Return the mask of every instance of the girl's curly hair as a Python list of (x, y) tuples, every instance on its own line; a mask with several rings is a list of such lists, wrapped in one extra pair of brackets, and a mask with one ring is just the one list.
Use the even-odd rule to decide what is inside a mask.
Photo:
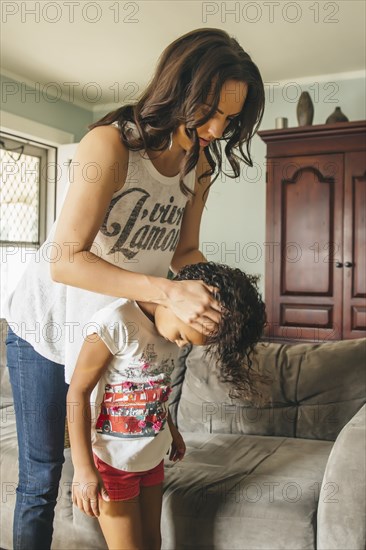
[(217, 362), (219, 380), (229, 384), (231, 388), (229, 394), (230, 398), (238, 398), (243, 397), (253, 402), (260, 402), (262, 398), (261, 385), (269, 383), (269, 378), (257, 372), (252, 369), (252, 357), (255, 349), (255, 345), (261, 338), (267, 321), (265, 306), (257, 287), (259, 276), (246, 274), (238, 268), (232, 268), (226, 265), (212, 262), (203, 262), (183, 267), (175, 276), (175, 280), (200, 280), (219, 289), (217, 298), (223, 307), (223, 312), (216, 332), (210, 334), (206, 342), (206, 354), (214, 355)]

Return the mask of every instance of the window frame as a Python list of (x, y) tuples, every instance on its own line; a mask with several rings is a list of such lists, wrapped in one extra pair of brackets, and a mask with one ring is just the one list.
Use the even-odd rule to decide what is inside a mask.
[(39, 196), (38, 229), (38, 235), (39, 239), (37, 242), (23, 241), (8, 241), (0, 240), (0, 247), (19, 246), (26, 246), (38, 248), (44, 243), (51, 227), (55, 220), (56, 208), (56, 195), (57, 191), (56, 187), (57, 147), (33, 140), (24, 138), (6, 131), (0, 131), (0, 138), (4, 143), (6, 149), (12, 149), (20, 145), (24, 145), (24, 149), (23, 153), (36, 156), (40, 159), (40, 175), (38, 192)]

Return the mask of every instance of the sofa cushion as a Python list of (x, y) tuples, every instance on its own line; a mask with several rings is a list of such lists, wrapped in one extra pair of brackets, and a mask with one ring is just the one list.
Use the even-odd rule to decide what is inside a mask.
[(366, 401), (366, 394), (364, 370), (366, 346), (366, 338), (336, 342), (292, 344), (258, 343), (253, 356), (253, 367), (260, 372), (270, 375), (273, 381), (269, 389), (269, 404), (258, 409), (245, 400), (233, 400), (228, 397), (229, 390), (226, 384), (219, 382), (215, 373), (218, 367), (217, 361), (206, 357), (204, 347), (193, 346), (186, 359), (186, 368), (177, 415), (178, 426), (182, 431), (220, 433), (237, 433), (335, 440), (339, 432)]
[(323, 479), (321, 493), (327, 494), (327, 498), (319, 499), (318, 514), (317, 546), (318, 550), (330, 550), (357, 549), (366, 548), (366, 498), (366, 465), (365, 460), (366, 438), (366, 406), (363, 406), (341, 431), (330, 453)]
[(316, 531), (316, 517), (320, 488), (326, 463), (333, 444), (325, 441), (225, 434), (183, 434), (188, 449), (183, 461), (176, 463), (166, 462), (162, 519), (163, 549), (221, 550), (286, 549), (315, 549)]
[(169, 397), (169, 411), (172, 418), (174, 424), (177, 425), (177, 415), (179, 403), (180, 403), (182, 388), (187, 366), (186, 359), (192, 347), (191, 345), (187, 345), (182, 347), (179, 351), (177, 360), (173, 371), (171, 375), (171, 383), (172, 391)]
[(296, 437), (322, 438), (329, 440), (335, 440), (341, 430), (363, 405), (366, 401), (366, 381), (365, 374), (366, 338), (364, 338), (314, 345), (308, 345), (303, 351), (300, 347), (296, 352), (305, 354), (300, 364), (298, 381), (296, 385), (299, 408), (296, 420)]

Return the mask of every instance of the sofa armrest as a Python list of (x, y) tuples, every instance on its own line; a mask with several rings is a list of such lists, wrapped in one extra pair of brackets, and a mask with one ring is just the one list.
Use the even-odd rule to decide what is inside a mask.
[(330, 454), (325, 471), (319, 498), (317, 528), (317, 549), (322, 550), (345, 550), (360, 550), (366, 548), (366, 540), (365, 465), (366, 431), (366, 405), (364, 405), (343, 428), (337, 438)]

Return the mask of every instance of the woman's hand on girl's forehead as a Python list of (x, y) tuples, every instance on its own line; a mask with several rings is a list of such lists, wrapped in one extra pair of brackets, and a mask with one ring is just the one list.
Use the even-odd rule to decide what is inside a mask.
[(219, 289), (209, 285), (200, 280), (183, 280), (181, 281), (174, 281), (169, 301), (168, 306), (178, 318), (203, 334), (208, 335), (214, 331), (220, 321), (222, 312), (220, 304), (214, 295)]

